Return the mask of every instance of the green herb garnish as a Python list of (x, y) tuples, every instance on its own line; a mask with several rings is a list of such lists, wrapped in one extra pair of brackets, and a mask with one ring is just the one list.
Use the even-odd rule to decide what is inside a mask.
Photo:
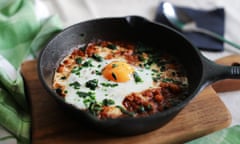
[(80, 70), (83, 68), (79, 67), (74, 67), (71, 71), (71, 73), (76, 73), (74, 74), (79, 73), (80, 75)]
[(77, 64), (81, 64), (82, 60), (82, 59), (83, 58), (79, 57), (75, 59), (75, 61)]
[(109, 106), (115, 104), (115, 102), (111, 99), (104, 99), (102, 102), (103, 105), (105, 106)]
[(77, 91), (76, 93), (79, 97), (84, 98), (94, 96), (94, 93), (90, 92), (85, 92)]
[(79, 82), (75, 81), (75, 82), (69, 84), (69, 86), (73, 87), (75, 89), (80, 89), (80, 85), (81, 86)]
[(97, 70), (95, 70), (96, 75), (101, 75), (103, 73)]
[(158, 77), (154, 77), (152, 78), (154, 82), (156, 82), (160, 79)]
[(87, 81), (85, 85), (86, 87), (92, 89), (90, 90), (95, 90), (98, 85), (98, 80), (96, 79), (91, 80)]
[(84, 67), (92, 67), (93, 65), (92, 64), (92, 60), (89, 60), (85, 62), (81, 65)]
[(133, 117), (135, 113), (133, 112), (131, 112), (125, 109), (121, 106), (115, 106), (120, 109), (122, 113), (126, 114)]
[(162, 82), (174, 82), (174, 80), (169, 78), (164, 78), (166, 79), (162, 79)]
[(141, 113), (145, 112), (145, 107), (141, 105), (140, 105), (137, 110), (137, 111)]
[(136, 83), (143, 82), (143, 81), (140, 77), (137, 72), (134, 72), (133, 75), (134, 78)]
[(149, 65), (146, 63), (144, 63), (144, 68), (149, 69), (150, 69), (150, 65)]
[(79, 97), (84, 98), (90, 95), (86, 92), (82, 92), (78, 91), (76, 93)]
[(102, 86), (107, 87), (115, 87), (119, 85), (116, 83), (111, 84), (113, 83), (101, 83)]
[(96, 103), (96, 98), (95, 93), (90, 92), (86, 93), (89, 94), (84, 98), (83, 102), (86, 107), (89, 108), (92, 103)]
[(158, 70), (154, 69), (152, 69), (152, 72), (157, 73), (158, 73)]
[(94, 102), (95, 103), (91, 103), (88, 109), (89, 109), (89, 112), (95, 116), (97, 116), (102, 109), (102, 105), (98, 103)]
[(100, 56), (96, 54), (93, 54), (92, 58), (97, 61), (99, 62), (103, 61), (103, 58)]
[(157, 82), (157, 81), (161, 80), (161, 75), (162, 74), (158, 73), (154, 76), (156, 77), (152, 77), (153, 81)]

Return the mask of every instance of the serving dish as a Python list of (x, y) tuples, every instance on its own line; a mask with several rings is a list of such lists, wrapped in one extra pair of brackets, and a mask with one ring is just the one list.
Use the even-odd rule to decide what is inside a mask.
[[(81, 119), (86, 119), (90, 125), (94, 125), (96, 129), (112, 134), (121, 135), (134, 135), (144, 133), (158, 128), (170, 121), (173, 118), (205, 87), (209, 84), (220, 79), (231, 78), (240, 78), (240, 67), (236, 66), (225, 66), (219, 65), (207, 59), (182, 35), (178, 32), (164, 25), (151, 22), (144, 18), (137, 16), (129, 16), (125, 17), (105, 18), (91, 20), (76, 24), (67, 28), (55, 36), (42, 51), (38, 60), (38, 70), (40, 79), (46, 89), (56, 100), (62, 107), (65, 110)], [(52, 81), (55, 70), (60, 62), (69, 52), (73, 48), (78, 45), (81, 45), (97, 39), (112, 41), (118, 40), (134, 42), (141, 42), (147, 45), (150, 45), (155, 48), (155, 52), (160, 52), (165, 51), (177, 58), (184, 67), (186, 71), (189, 85), (188, 96), (183, 102), (165, 111), (161, 112), (146, 117), (132, 118), (134, 117), (100, 120), (88, 113), (80, 110), (71, 105), (66, 103), (62, 97), (60, 97), (52, 87)]]

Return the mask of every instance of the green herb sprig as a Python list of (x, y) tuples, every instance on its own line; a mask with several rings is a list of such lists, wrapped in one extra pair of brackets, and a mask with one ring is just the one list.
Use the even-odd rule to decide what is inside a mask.
[(134, 79), (136, 83), (143, 82), (143, 81), (140, 76), (139, 76), (137, 72), (134, 72), (133, 75)]
[(91, 80), (87, 81), (85, 85), (86, 87), (92, 89), (90, 90), (95, 90), (98, 86), (98, 80), (96, 79)]

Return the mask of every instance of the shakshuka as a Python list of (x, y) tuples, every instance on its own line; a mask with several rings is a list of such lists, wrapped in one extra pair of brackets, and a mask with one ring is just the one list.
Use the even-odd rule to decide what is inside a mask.
[(188, 89), (188, 80), (183, 67), (173, 56), (164, 53), (154, 52), (157, 50), (150, 47), (145, 46), (142, 44), (136, 44), (124, 42), (102, 41), (97, 41), (86, 44), (84, 47), (78, 46), (71, 51), (67, 56), (65, 56), (56, 69), (53, 81), (53, 87), (59, 95), (63, 97), (66, 102), (82, 110), (86, 110), (95, 116), (100, 119), (110, 119), (130, 116), (133, 117), (138, 117), (147, 116), (170, 108), (178, 104), (186, 98)]

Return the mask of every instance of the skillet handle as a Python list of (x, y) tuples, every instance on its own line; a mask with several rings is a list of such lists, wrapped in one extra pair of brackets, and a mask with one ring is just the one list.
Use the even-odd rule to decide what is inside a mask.
[[(240, 79), (225, 79), (227, 80), (222, 80), (217, 82), (213, 84), (212, 85), (213, 89), (217, 92), (222, 92), (233, 91), (240, 90)], [(240, 66), (240, 55), (236, 54), (232, 54), (234, 55), (230, 55), (216, 60), (216, 63), (226, 65), (233, 65), (238, 66), (236, 65)]]
[(203, 75), (203, 81), (208, 84), (210, 84), (216, 81), (226, 79), (240, 79), (240, 66), (227, 66), (215, 63), (216, 62), (211, 61), (204, 57), (203, 60), (204, 67), (203, 70), (204, 70)]

